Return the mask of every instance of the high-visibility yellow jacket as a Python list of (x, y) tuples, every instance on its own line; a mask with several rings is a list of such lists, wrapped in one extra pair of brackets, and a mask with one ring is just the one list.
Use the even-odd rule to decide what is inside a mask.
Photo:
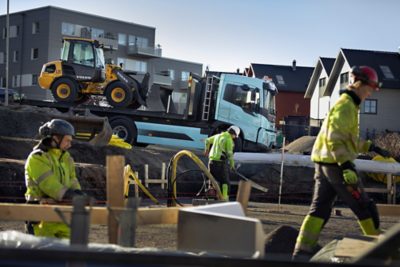
[(218, 161), (223, 160), (222, 156), (224, 156), (229, 160), (230, 166), (232, 169), (234, 167), (233, 152), (234, 146), (234, 142), (232, 137), (230, 133), (226, 132), (222, 132), (222, 133), (214, 135), (210, 137), (205, 140), (205, 144), (206, 150), (209, 150), (210, 145), (212, 144), (212, 147), (209, 153), (209, 159), (212, 160)]
[(359, 106), (356, 102), (355, 98), (360, 98), (350, 91), (344, 91), (338, 100), (329, 112), (322, 125), (313, 147), (311, 159), (315, 162), (326, 163), (337, 163), (340, 165), (347, 161), (352, 161), (357, 158), (358, 153), (367, 152), (371, 143), (359, 140), (359, 121), (358, 116)]
[(51, 198), (57, 201), (60, 201), (68, 189), (81, 189), (79, 182), (76, 176), (74, 161), (68, 152), (64, 152), (59, 149), (51, 148), (47, 152), (38, 149), (31, 152), (25, 164), (25, 180), (27, 189), (25, 196), (28, 201), (39, 201), (43, 198)]

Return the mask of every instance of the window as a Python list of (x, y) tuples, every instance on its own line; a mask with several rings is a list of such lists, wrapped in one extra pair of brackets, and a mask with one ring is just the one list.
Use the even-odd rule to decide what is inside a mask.
[(394, 76), (391, 70), (388, 66), (379, 66), (384, 75), (385, 78), (388, 79), (394, 79)]
[[(231, 103), (240, 107), (245, 108), (249, 106), (251, 106), (252, 102), (254, 102), (257, 100), (253, 99), (252, 101), (252, 92), (255, 90), (251, 90), (247, 85), (235, 84), (227, 84), (225, 90), (224, 94), (223, 99)], [(259, 100), (259, 95), (258, 98)]]
[(8, 28), (4, 27), (2, 33), (2, 37), (4, 40), (7, 36), (7, 29)]
[(37, 85), (38, 83), (38, 75), (36, 74), (32, 74), (32, 85)]
[(120, 33), (118, 35), (118, 44), (124, 46), (126, 46), (127, 36), (126, 34)]
[(171, 69), (168, 69), (169, 75), (169, 77), (172, 79), (170, 80), (175, 80), (175, 70)]
[(31, 60), (33, 60), (38, 59), (39, 55), (39, 51), (38, 48), (32, 48), (31, 51)]
[(340, 76), (340, 84), (348, 84), (349, 80), (349, 76), (347, 71), (346, 73), (342, 73)]
[(91, 31), (91, 37), (92, 39), (103, 38), (104, 36), (104, 30), (95, 28), (92, 28)]
[(11, 25), (13, 26), (10, 26), (10, 38), (14, 38), (18, 36), (19, 32), (19, 26), (15, 25)]
[(363, 111), (364, 114), (377, 114), (377, 100), (375, 99), (366, 99), (364, 102), (362, 111)]
[(279, 85), (285, 85), (285, 82), (282, 75), (276, 75), (276, 78)]
[(5, 62), (4, 52), (0, 52), (0, 64), (4, 64)]
[(182, 70), (181, 77), (181, 81), (188, 81), (190, 73), (191, 72), (183, 71)]
[(61, 33), (64, 35), (74, 36), (86, 38), (91, 38), (91, 29), (88, 27), (80, 25), (70, 23), (62, 22), (62, 26)]
[(19, 52), (16, 50), (14, 50), (13, 53), (13, 62), (18, 62), (19, 56)]
[(18, 87), (20, 86), (20, 82), (19, 75), (13, 75), (12, 78), (12, 87)]
[(129, 46), (137, 46), (143, 48), (148, 47), (148, 40), (147, 38), (131, 35), (129, 35)]
[(82, 43), (78, 42), (80, 43), (75, 43), (73, 47), (73, 63), (87, 66), (94, 67), (94, 56), (93, 49), (91, 45), (91, 44), (86, 43)]
[(39, 22), (33, 22), (32, 25), (32, 34), (38, 34), (40, 31), (40, 27)]
[(319, 88), (321, 88), (325, 86), (326, 84), (326, 78), (322, 78), (320, 79), (319, 80)]

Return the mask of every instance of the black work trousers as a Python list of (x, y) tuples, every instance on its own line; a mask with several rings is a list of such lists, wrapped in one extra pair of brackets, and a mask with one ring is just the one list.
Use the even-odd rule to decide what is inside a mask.
[(219, 183), (220, 188), (223, 184), (227, 184), (228, 186), (228, 192), (230, 188), (230, 175), (227, 162), (225, 161), (218, 161), (210, 160), (208, 166), (210, 172), (217, 181)]
[(371, 201), (366, 193), (360, 180), (353, 188), (359, 190), (360, 196), (358, 199), (352, 195), (352, 187), (344, 183), (342, 170), (337, 164), (322, 164), (316, 163), (315, 168), (314, 181), (315, 179), (314, 192), (309, 214), (310, 215), (324, 219), (324, 224), (329, 220), (333, 205), (337, 197), (346, 203), (360, 221), (361, 220), (372, 218), (372, 215), (368, 207)]

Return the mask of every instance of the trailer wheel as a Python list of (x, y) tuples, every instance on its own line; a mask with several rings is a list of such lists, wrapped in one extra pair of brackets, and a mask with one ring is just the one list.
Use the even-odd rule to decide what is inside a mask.
[(119, 117), (112, 119), (111, 118), (110, 123), (113, 134), (117, 135), (118, 137), (122, 139), (126, 142), (133, 145), (136, 143), (137, 135), (137, 131), (134, 122), (125, 118), (117, 118)]
[(55, 81), (51, 87), (52, 94), (54, 98), (57, 102), (67, 102), (71, 103), (75, 101), (78, 95), (78, 87), (77, 83), (72, 80), (68, 78), (63, 77)]
[(133, 95), (132, 90), (125, 85), (125, 84), (120, 81), (116, 81), (109, 86), (106, 91), (106, 97), (108, 102), (111, 106), (118, 107), (126, 107), (131, 103)]

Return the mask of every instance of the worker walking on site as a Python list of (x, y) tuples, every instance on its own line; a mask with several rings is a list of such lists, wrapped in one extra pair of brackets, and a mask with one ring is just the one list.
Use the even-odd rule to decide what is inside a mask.
[(305, 218), (300, 229), (293, 254), (293, 260), (307, 260), (316, 252), (319, 234), (330, 216), (334, 202), (337, 196), (349, 206), (356, 216), (363, 233), (367, 235), (376, 235), (380, 234), (379, 225), (379, 216), (374, 203), (368, 197), (361, 183), (353, 162), (359, 153), (373, 151), (387, 156), (388, 152), (374, 145), (369, 141), (360, 141), (359, 136), (359, 121), (358, 116), (360, 103), (371, 95), (374, 90), (379, 91), (378, 76), (374, 69), (367, 66), (352, 67), (351, 74), (351, 82), (346, 89), (341, 91), (341, 96), (329, 112), (322, 125), (313, 147), (311, 158), (315, 165), (315, 171), (314, 178), (315, 182), (312, 203), (308, 214)]
[(230, 170), (234, 170), (233, 150), (234, 152), (234, 139), (238, 138), (240, 134), (240, 128), (236, 126), (230, 126), (227, 130), (221, 133), (214, 135), (210, 137), (205, 140), (205, 150), (204, 155), (209, 157), (209, 161), (208, 166), (210, 172), (213, 176), (218, 182), (222, 190), (222, 194), (225, 200), (229, 200), (229, 196), (230, 180), (229, 176), (230, 172), (228, 168), (227, 161), (229, 161)]
[[(27, 190), (25, 196), (28, 204), (58, 204), (64, 201), (71, 201), (74, 196), (80, 195), (84, 195), (77, 178), (73, 159), (67, 151), (71, 146), (72, 139), (75, 133), (74, 128), (69, 122), (59, 119), (54, 119), (42, 125), (39, 129), (39, 133), (42, 138), (38, 145), (34, 147), (33, 151), (29, 155), (25, 165), (25, 179)], [(27, 232), (34, 235), (41, 236), (63, 238), (69, 238), (70, 234), (70, 229), (66, 224), (55, 222), (45, 222), (26, 222), (26, 228)]]

